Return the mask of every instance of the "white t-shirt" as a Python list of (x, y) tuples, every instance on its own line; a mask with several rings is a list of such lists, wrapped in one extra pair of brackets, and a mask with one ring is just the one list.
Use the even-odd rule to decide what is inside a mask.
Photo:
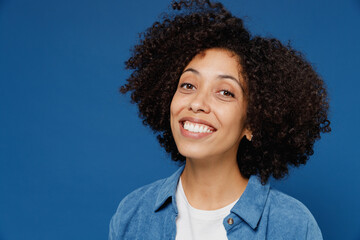
[(227, 240), (227, 236), (226, 231), (223, 224), (223, 220), (226, 216), (230, 214), (230, 211), (235, 204), (238, 200), (220, 209), (214, 210), (201, 210), (193, 208), (189, 203), (187, 199), (182, 186), (181, 179), (180, 179), (177, 187), (176, 194), (176, 200), (178, 211), (178, 216), (176, 220), (176, 226), (177, 230), (176, 235), (176, 240)]

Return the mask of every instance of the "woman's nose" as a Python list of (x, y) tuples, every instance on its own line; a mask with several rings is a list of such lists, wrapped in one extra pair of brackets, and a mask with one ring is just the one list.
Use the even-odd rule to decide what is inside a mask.
[(209, 113), (210, 111), (210, 109), (209, 100), (206, 92), (199, 92), (195, 94), (194, 95), (194, 96), (189, 103), (189, 110), (190, 110), (196, 113), (199, 112)]

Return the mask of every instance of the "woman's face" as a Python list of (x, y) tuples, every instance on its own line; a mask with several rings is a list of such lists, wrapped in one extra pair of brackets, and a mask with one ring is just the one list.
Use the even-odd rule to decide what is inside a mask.
[(251, 133), (245, 126), (247, 103), (245, 99), (245, 83), (243, 78), (240, 73), (240, 67), (237, 55), (223, 49), (209, 49), (195, 56), (185, 69), (180, 77), (177, 90), (172, 99), (170, 110), (170, 119), (172, 132), (179, 152), (185, 157), (195, 159), (207, 159), (210, 157), (236, 157), (237, 150), (241, 139), (245, 136), (249, 139), (251, 138)]

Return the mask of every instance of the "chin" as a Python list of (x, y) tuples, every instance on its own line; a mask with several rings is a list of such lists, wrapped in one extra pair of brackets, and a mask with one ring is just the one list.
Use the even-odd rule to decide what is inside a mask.
[(210, 157), (209, 150), (210, 149), (204, 149), (204, 147), (197, 147), (193, 145), (189, 146), (186, 146), (178, 147), (178, 150), (180, 154), (186, 158), (195, 159), (207, 159)]

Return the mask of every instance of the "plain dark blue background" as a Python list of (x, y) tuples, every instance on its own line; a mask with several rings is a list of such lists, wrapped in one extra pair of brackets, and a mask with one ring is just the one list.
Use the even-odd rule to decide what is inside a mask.
[[(136, 106), (130, 105), (128, 97), (118, 95), (118, 88), (130, 73), (124, 70), (124, 62), (130, 55), (129, 49), (137, 42), (137, 34), (154, 22), (162, 11), (167, 10), (170, 0), (137, 1), (109, 0), (0, 0), (0, 240), (37, 239), (41, 240), (80, 239), (107, 239), (109, 221), (119, 202), (124, 196), (136, 188), (169, 175), (175, 170), (176, 166), (159, 146), (151, 131), (143, 126), (137, 116)], [(279, 38), (284, 42), (291, 40), (294, 47), (304, 52), (307, 57), (327, 83), (331, 102), (332, 133), (324, 135), (315, 147), (315, 154), (306, 166), (292, 171), (290, 177), (273, 185), (303, 202), (311, 211), (317, 220), (325, 239), (360, 239), (360, 186), (359, 129), (360, 9), (360, 2), (353, 0), (336, 1), (332, 0), (240, 0), (236, 1), (226, 0), (224, 4), (236, 15), (242, 17), (252, 33)]]

